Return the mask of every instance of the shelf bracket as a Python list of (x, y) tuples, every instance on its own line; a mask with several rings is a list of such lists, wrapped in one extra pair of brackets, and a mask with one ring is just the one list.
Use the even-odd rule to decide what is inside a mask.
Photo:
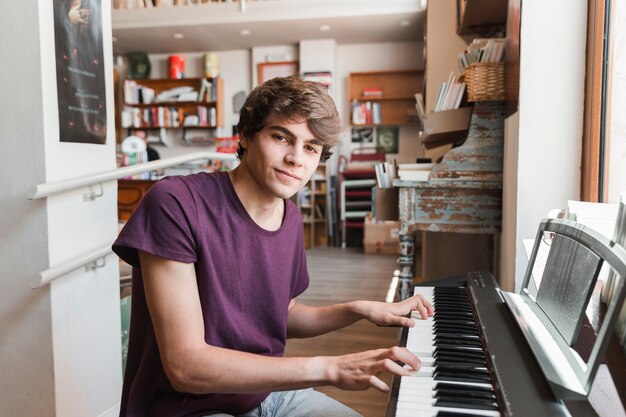
[[(83, 193), (83, 201), (94, 201), (96, 198), (101, 197), (104, 195), (104, 191), (102, 183), (98, 183), (97, 185), (100, 189), (98, 193), (96, 193), (93, 189), (91, 185), (89, 186), (90, 190), (89, 192), (85, 193)], [(94, 186), (96, 185), (95, 183)]]
[(96, 269), (103, 268), (106, 264), (106, 262), (105, 257), (101, 257), (90, 263), (85, 265), (85, 271), (87, 272), (92, 271)]

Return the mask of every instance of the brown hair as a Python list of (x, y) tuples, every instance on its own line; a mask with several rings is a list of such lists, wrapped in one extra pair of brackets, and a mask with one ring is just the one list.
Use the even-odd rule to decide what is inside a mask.
[[(341, 126), (337, 109), (325, 86), (318, 83), (303, 80), (296, 75), (286, 77), (277, 77), (269, 80), (257, 87), (250, 93), (240, 111), (240, 118), (237, 127), (240, 135), (250, 140), (263, 129), (268, 118), (275, 115), (285, 116), (289, 121), (297, 121), (306, 120), (307, 126), (313, 134), (323, 145), (320, 161), (326, 161), (332, 154), (329, 149), (338, 143), (341, 130)], [(243, 155), (245, 150), (240, 144), (236, 152), (240, 159)]]

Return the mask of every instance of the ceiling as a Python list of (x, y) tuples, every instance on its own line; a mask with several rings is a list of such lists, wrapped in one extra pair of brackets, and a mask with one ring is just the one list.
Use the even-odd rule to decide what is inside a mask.
[[(136, 10), (114, 10), (112, 14), (113, 25), (114, 53), (118, 54), (134, 51), (142, 51), (150, 53), (195, 52), (246, 49), (263, 46), (298, 44), (300, 40), (333, 39), (340, 44), (416, 41), (423, 38), (425, 8), (425, 0), (315, 0), (267, 0), (248, 3), (246, 10), (242, 12), (240, 3), (213, 3), (180, 7)], [(175, 34), (183, 35), (183, 39), (175, 39)], [(241, 34), (244, 30), (250, 32), (246, 37)], [(325, 25), (329, 28), (324, 31), (319, 29)]]

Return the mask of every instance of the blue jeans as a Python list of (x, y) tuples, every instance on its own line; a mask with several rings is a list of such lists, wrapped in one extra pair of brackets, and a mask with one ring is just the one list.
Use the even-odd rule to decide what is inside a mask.
[[(301, 390), (273, 392), (258, 406), (255, 409), (236, 417), (347, 417), (361, 417), (359, 414), (341, 403), (311, 388)], [(235, 417), (231, 415), (222, 413), (209, 415), (212, 417)]]

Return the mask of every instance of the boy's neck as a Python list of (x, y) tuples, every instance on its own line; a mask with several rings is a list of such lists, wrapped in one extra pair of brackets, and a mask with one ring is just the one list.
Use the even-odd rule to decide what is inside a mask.
[(270, 196), (264, 191), (250, 174), (246, 168), (245, 163), (228, 173), (235, 192), (249, 215), (257, 225), (268, 231), (274, 231), (280, 228), (283, 220), (285, 203), (283, 199), (275, 196)]

